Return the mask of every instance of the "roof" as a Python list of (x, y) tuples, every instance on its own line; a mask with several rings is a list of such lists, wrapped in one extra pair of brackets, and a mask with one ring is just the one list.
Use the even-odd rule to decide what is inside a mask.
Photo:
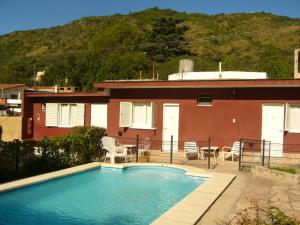
[(7, 89), (21, 89), (25, 88), (25, 84), (14, 84), (0, 83), (0, 89), (6, 90)]
[(103, 92), (93, 92), (89, 93), (85, 92), (65, 92), (61, 93), (45, 92), (27, 92), (26, 95), (28, 97), (104, 97), (108, 95)]
[(300, 87), (300, 79), (263, 79), (259, 80), (176, 80), (172, 81), (168, 80), (164, 81), (160, 80), (129, 80), (107, 81), (95, 83), (96, 88), (121, 89), (129, 89), (152, 88), (245, 88), (268, 87)]

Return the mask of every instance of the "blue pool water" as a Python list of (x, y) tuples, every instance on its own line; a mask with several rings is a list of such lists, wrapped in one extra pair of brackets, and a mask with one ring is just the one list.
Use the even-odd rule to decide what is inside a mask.
[(134, 167), (125, 169), (118, 169), (106, 168), (96, 169), (31, 186), (13, 191), (0, 194), (0, 225), (19, 224), (25, 225), (34, 224), (68, 225), (75, 224), (99, 224), (104, 225), (149, 224), (157, 218), (194, 189), (205, 181), (206, 178), (186, 176), (182, 170), (159, 167)]

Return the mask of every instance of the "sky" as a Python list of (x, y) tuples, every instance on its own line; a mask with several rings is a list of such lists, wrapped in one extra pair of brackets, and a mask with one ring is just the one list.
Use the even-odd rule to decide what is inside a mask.
[(125, 14), (132, 12), (140, 11), (149, 8), (158, 7), (162, 9), (167, 8), (182, 12), (187, 12), (211, 14), (249, 12), (269, 12), (278, 15), (287, 16), (293, 18), (300, 18), (300, 0), (0, 0), (0, 35), (19, 30), (27, 30), (41, 28), (45, 28), (65, 24), (79, 18), (87, 16), (98, 16), (111, 15), (116, 13)]

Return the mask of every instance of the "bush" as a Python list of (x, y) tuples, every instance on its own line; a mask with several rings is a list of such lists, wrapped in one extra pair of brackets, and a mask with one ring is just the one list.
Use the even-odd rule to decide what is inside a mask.
[(267, 207), (267, 210), (263, 207), (259, 206), (259, 202), (255, 200), (251, 200), (251, 206), (245, 209), (238, 211), (231, 220), (227, 221), (223, 221), (219, 224), (232, 225), (300, 225), (300, 221), (293, 217), (288, 216), (282, 211), (279, 208), (275, 207)]
[[(65, 168), (72, 166), (91, 162), (98, 159), (102, 154), (101, 143), (101, 139), (104, 135), (106, 131), (104, 128), (90, 127), (75, 127), (70, 130), (68, 135), (64, 137), (44, 138), (37, 142), (33, 141), (25, 141), (23, 142), (16, 140), (9, 142), (0, 141), (0, 182), (4, 182), (26, 176), (30, 176), (42, 173)], [(40, 156), (34, 154), (34, 150), (38, 150), (41, 154)]]
[(101, 139), (104, 135), (106, 131), (104, 128), (92, 127), (75, 127), (70, 130), (69, 134), (65, 137), (56, 137), (52, 139), (45, 138), (40, 141), (39, 145), (42, 150), (42, 159), (46, 161), (50, 166), (55, 168), (59, 168), (81, 164), (90, 162), (97, 159), (102, 153), (101, 148)]
[(101, 139), (104, 135), (107, 129), (95, 127), (75, 127), (73, 128), (72, 128), (67, 137), (69, 144), (70, 142), (70, 147), (72, 150), (76, 155), (77, 159), (77, 163), (81, 164), (90, 162), (96, 159), (102, 154), (101, 143)]

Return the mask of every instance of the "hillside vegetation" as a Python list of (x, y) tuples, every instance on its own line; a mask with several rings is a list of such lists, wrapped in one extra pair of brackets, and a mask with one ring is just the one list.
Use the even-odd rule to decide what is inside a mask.
[[(67, 77), (67, 82), (78, 87), (83, 90), (91, 90), (94, 82), (109, 79), (134, 79), (139, 78), (141, 70), (142, 78), (152, 78), (152, 65), (154, 61), (161, 79), (166, 79), (168, 74), (178, 72), (178, 62), (180, 58), (187, 57), (194, 59), (196, 71), (212, 71), (218, 69), (218, 61), (223, 61), (223, 70), (262, 71), (266, 71), (271, 78), (293, 78), (293, 63), (294, 49), (300, 46), (300, 19), (295, 19), (263, 13), (222, 14), (211, 16), (203, 14), (191, 14), (155, 8), (140, 12), (123, 15), (117, 15), (101, 17), (86, 17), (68, 24), (47, 29), (40, 29), (28, 31), (17, 31), (0, 37), (0, 82), (19, 83), (23, 82), (29, 85), (33, 84), (34, 64), (37, 71), (46, 71), (46, 74), (40, 84), (52, 85), (55, 83), (64, 84)], [(157, 61), (147, 50), (150, 46), (159, 48), (167, 43), (150, 37), (154, 24), (161, 18), (171, 18), (180, 22), (175, 26), (187, 28), (181, 34), (186, 54), (176, 55)]]

